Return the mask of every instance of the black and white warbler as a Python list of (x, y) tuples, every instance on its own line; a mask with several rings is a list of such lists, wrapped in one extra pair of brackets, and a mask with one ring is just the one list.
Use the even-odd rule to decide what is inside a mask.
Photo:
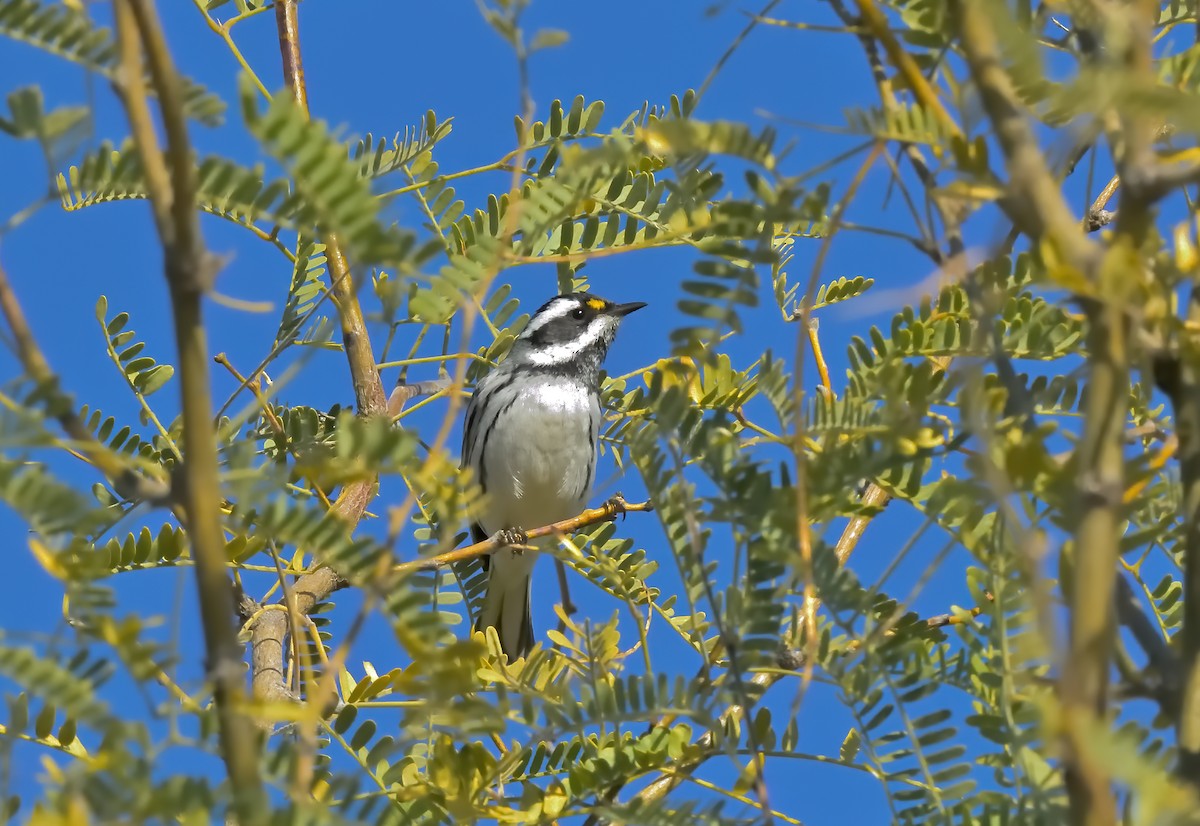
[[(572, 517), (585, 508), (594, 481), (600, 418), (600, 367), (623, 317), (646, 305), (640, 302), (617, 304), (584, 292), (556, 296), (535, 312), (504, 360), (479, 382), (466, 410), (462, 464), (472, 469), (486, 497), (485, 507), (471, 531), (476, 543), (502, 530), (511, 544), (523, 544), (523, 531)], [(488, 574), (487, 592), (475, 628), (495, 627), (501, 646), (511, 661), (526, 655), (534, 643), (531, 610), (531, 576), (537, 553), (505, 547), (482, 559)]]

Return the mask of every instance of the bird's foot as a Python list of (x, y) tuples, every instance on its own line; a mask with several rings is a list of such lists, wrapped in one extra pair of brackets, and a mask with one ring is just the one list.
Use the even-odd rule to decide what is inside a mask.
[(523, 546), (528, 543), (528, 537), (526, 532), (520, 528), (506, 528), (499, 531), (494, 535), (498, 545), (511, 547), (514, 552), (520, 552)]
[(622, 493), (618, 491), (606, 501), (604, 507), (608, 509), (614, 517), (618, 515), (624, 516), (627, 512), (627, 502)]

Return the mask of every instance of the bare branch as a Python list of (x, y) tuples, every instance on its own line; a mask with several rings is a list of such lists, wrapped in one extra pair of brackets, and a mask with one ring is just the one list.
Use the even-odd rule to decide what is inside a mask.
[(1085, 220), (1085, 228), (1088, 233), (1094, 232), (1106, 226), (1116, 220), (1117, 216), (1117, 212), (1103, 209), (1099, 210), (1091, 211), (1090, 210)]
[(1179, 657), (1170, 647), (1160, 631), (1147, 615), (1126, 576), (1118, 576), (1117, 581), (1116, 610), (1119, 622), (1128, 629), (1147, 656), (1148, 670), (1155, 672), (1161, 681), (1163, 690), (1161, 700), (1163, 713), (1171, 713), (1175, 705), (1179, 687)]
[(890, 501), (891, 497), (885, 490), (875, 483), (869, 483), (860, 500), (862, 507), (868, 509), (866, 513), (853, 517), (845, 527), (834, 549), (835, 555), (840, 565), (844, 565), (853, 551), (857, 546), (870, 522), (875, 518)]

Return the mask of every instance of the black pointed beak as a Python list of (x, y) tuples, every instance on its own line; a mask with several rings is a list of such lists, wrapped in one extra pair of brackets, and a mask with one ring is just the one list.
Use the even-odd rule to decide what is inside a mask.
[(611, 315), (618, 317), (623, 317), (648, 305), (644, 302), (633, 302), (616, 305), (609, 311)]

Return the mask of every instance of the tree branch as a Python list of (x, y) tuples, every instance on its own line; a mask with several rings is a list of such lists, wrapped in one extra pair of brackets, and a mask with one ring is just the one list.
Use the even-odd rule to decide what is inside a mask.
[(388, 415), (393, 418), (399, 415), (407, 403), (415, 398), (433, 396), (445, 391), (453, 386), (453, 380), (449, 377), (444, 375), (439, 379), (410, 383), (398, 381), (388, 398), (386, 407)]
[(949, 134), (961, 134), (961, 129), (944, 107), (938, 95), (925, 76), (916, 60), (899, 42), (893, 33), (887, 17), (879, 9), (873, 0), (854, 0), (863, 26), (883, 47), (889, 59), (921, 106), (930, 111), (942, 124)]
[[(633, 512), (650, 512), (654, 510), (652, 502), (629, 503), (619, 493), (600, 506), (586, 510), (576, 516), (527, 531), (525, 536), (530, 540), (543, 537), (570, 534), (590, 525), (613, 520), (622, 515)], [(499, 532), (493, 536), (474, 544), (423, 559), (414, 560), (397, 565), (392, 569), (393, 573), (399, 574), (431, 569), (478, 557), (509, 545), (502, 540), (503, 532)]]
[[(244, 620), (254, 620), (250, 627), (252, 687), (255, 696), (268, 703), (299, 700), (285, 683), (285, 641), (291, 627), (288, 612), (276, 610), (260, 611), (261, 605), (249, 598), (244, 598), (238, 610)], [(337, 573), (327, 566), (321, 566), (298, 578), (291, 589), (294, 600), (293, 607), (297, 616), (306, 616), (319, 604), (347, 583)], [(392, 394), (389, 411), (393, 415), (398, 415), (406, 402), (423, 395), (431, 395), (443, 389), (442, 380), (398, 385)], [(344, 492), (334, 505), (334, 512), (347, 500)]]
[[(1075, 571), (1070, 596), (1070, 643), (1060, 685), (1065, 753), (1064, 765), (1072, 822), (1078, 826), (1099, 826), (1116, 822), (1116, 807), (1107, 770), (1087, 743), (1089, 729), (1103, 719), (1115, 626), (1115, 594), (1124, 472), (1123, 435), (1130, 369), (1129, 322), (1123, 307), (1129, 296), (1127, 265), (1135, 256), (1140, 232), (1145, 226), (1145, 211), (1129, 198), (1122, 203), (1114, 246), (1106, 256), (1085, 234), (1083, 223), (1073, 218), (1058, 183), (1052, 175), (1004, 66), (996, 34), (1000, 24), (992, 15), (1008, 13), (1004, 5), (957, 0), (954, 5), (964, 57), (1005, 156), (1010, 178), (1010, 194), (1001, 204), (1014, 224), (1029, 236), (1050, 265), (1065, 266), (1089, 281), (1094, 294), (1103, 299), (1089, 302), (1088, 342), (1090, 377), (1083, 436), (1079, 448), (1079, 519), (1075, 532)], [(1144, 142), (1137, 123), (1124, 130), (1128, 161), (1141, 161)], [(1149, 36), (1131, 31), (1131, 43)]]
[(851, 518), (833, 549), (839, 565), (844, 565), (860, 541), (867, 527), (891, 500), (891, 496), (880, 486), (872, 482), (868, 484), (860, 499), (861, 504), (868, 512)]
[[(324, 240), (331, 281), (331, 294), (339, 316), (344, 347), (354, 388), (358, 414), (363, 417), (388, 414), (389, 409), (350, 269), (336, 235), (330, 234)], [(283, 611), (266, 611), (250, 627), (252, 682), (255, 695), (268, 701), (296, 699), (284, 683), (284, 644), (289, 622)], [(293, 99), (302, 110), (309, 111), (300, 45), (297, 0), (279, 0), (274, 4), (284, 79)], [(326, 567), (321, 567), (299, 578), (294, 587), (296, 609), (303, 616), (345, 583), (337, 573)], [(376, 489), (374, 477), (345, 485), (331, 510), (352, 529), (362, 517)], [(401, 399), (392, 415), (396, 415), (406, 399)]]
[(1119, 623), (1126, 627), (1148, 658), (1146, 671), (1155, 672), (1160, 682), (1160, 689), (1156, 695), (1163, 713), (1173, 717), (1177, 711), (1180, 686), (1179, 659), (1159, 630), (1147, 615), (1126, 576), (1117, 576), (1116, 611)]
[(1080, 228), (1080, 222), (1072, 216), (1059, 185), (1047, 166), (1043, 153), (1003, 64), (989, 10), (993, 4), (958, 0), (953, 3), (965, 59), (1004, 154), (1010, 178), (1010, 195), (998, 202), (1015, 226), (1036, 242), (1044, 239), (1052, 244), (1059, 257), (1086, 276), (1094, 273), (1099, 261), (1099, 249), (1090, 243)]
[(1184, 160), (1163, 163), (1156, 160), (1140, 164), (1126, 172), (1125, 186), (1148, 201), (1158, 200), (1180, 188), (1200, 183), (1200, 163)]
[[(277, 610), (259, 611), (262, 606), (246, 598), (238, 610), (248, 620), (257, 613), (252, 630), (252, 665), (254, 694), (266, 702), (298, 700), (284, 683), (285, 663), (285, 640), (290, 626), (286, 612)], [(629, 503), (618, 495), (599, 507), (587, 510), (574, 517), (528, 531), (528, 539), (570, 533), (599, 522), (610, 521), (626, 513), (653, 511), (651, 502)], [(320, 567), (300, 577), (292, 588), (297, 614), (305, 615), (346, 583), (329, 567)], [(497, 536), (450, 552), (397, 565), (392, 570), (395, 575), (431, 569), (483, 555), (504, 546)]]
[(1116, 212), (1105, 209), (1120, 186), (1121, 180), (1119, 175), (1114, 175), (1095, 199), (1090, 206), (1085, 217), (1084, 226), (1086, 232), (1094, 232), (1112, 222), (1116, 217)]
[[(209, 385), (207, 344), (201, 302), (214, 268), (201, 238), (195, 203), (195, 169), (187, 134), (180, 79), (169, 53), (151, 0), (119, 0), (115, 7), (120, 53), (122, 99), (134, 132), (134, 138), (153, 186), (150, 199), (164, 254), (164, 270), (170, 294), (179, 362), (183, 432), (182, 502), (194, 560), (209, 677), (213, 683), (220, 744), (232, 792), (233, 808), (240, 824), (260, 823), (268, 805), (258, 768), (260, 742), (256, 730), (241, 709), (245, 707), (244, 666), (232, 619), (234, 609), (220, 521), (219, 473)], [(158, 149), (143, 79), (143, 52), (159, 101), (168, 150), (165, 159)]]
[[(1183, 627), (1181, 633), (1180, 663), (1183, 683), (1180, 697), (1177, 729), (1180, 776), (1194, 785), (1200, 785), (1200, 366), (1200, 346), (1190, 335), (1181, 345), (1179, 353), (1159, 357), (1154, 366), (1156, 384), (1170, 399), (1174, 411), (1179, 448), (1184, 526), (1183, 552), (1184, 556)], [(1200, 323), (1200, 287), (1193, 287), (1189, 300), (1187, 316), (1189, 322)]]

